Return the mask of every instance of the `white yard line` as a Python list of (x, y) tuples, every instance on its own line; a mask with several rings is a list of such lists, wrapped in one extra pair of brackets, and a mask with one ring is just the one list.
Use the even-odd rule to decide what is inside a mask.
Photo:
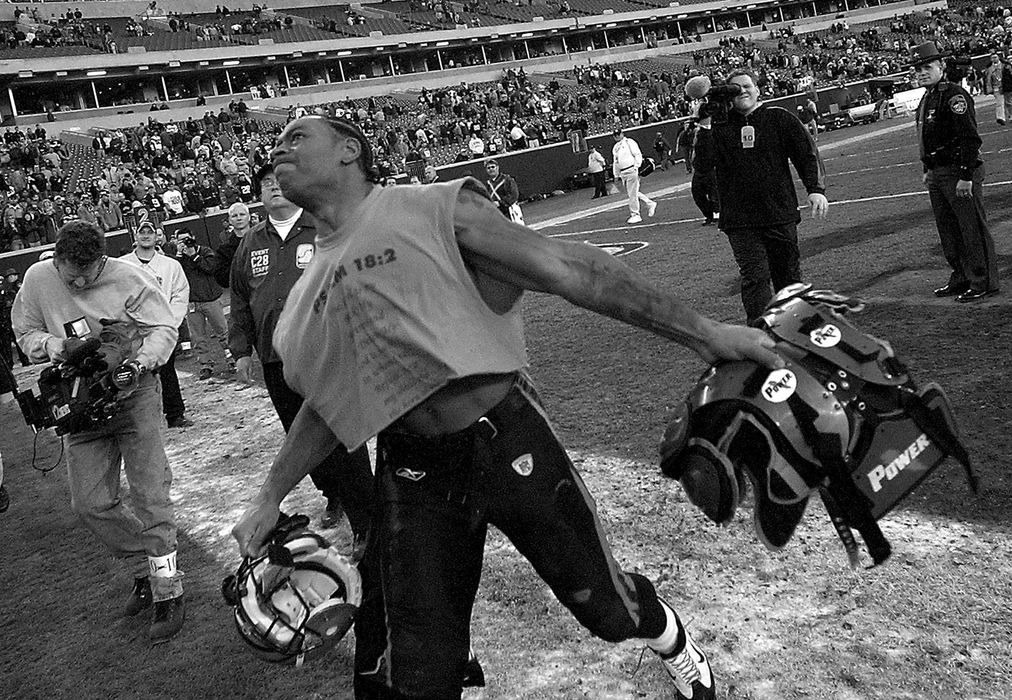
[[(547, 219), (530, 225), (533, 229), (538, 230), (563, 225), (599, 214), (627, 207), (627, 200), (623, 198), (610, 203), (597, 205), (584, 210)], [(820, 147), (820, 153), (826, 153), (853, 144), (879, 137), (914, 126), (912, 121), (906, 122), (825, 145)], [(689, 190), (692, 183), (682, 183), (677, 185), (643, 193), (652, 198), (665, 197), (669, 195)], [(666, 224), (683, 222), (663, 222)], [(624, 230), (624, 228), (607, 230)], [(684, 222), (696, 221), (691, 219)], [(562, 234), (566, 235), (578, 235), (576, 234)], [(659, 224), (647, 224), (653, 226)]]

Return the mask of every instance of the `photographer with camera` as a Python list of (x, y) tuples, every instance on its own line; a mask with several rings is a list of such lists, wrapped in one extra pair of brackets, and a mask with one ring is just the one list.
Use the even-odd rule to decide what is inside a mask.
[(197, 245), (196, 240), (188, 230), (182, 229), (177, 232), (177, 258), (182, 267), (190, 287), (190, 302), (187, 320), (193, 339), (201, 369), (197, 380), (204, 381), (213, 376), (217, 358), (221, 358), (231, 367), (231, 357), (228, 353), (228, 326), (221, 299), (223, 292), (215, 277), (215, 272), (218, 267), (217, 256), (209, 247)]
[(755, 74), (742, 67), (730, 73), (727, 85), (711, 90), (709, 78), (701, 76), (690, 79), (685, 88), (687, 97), (725, 104), (727, 110), (714, 118), (712, 132), (720, 212), (719, 227), (728, 237), (741, 277), (741, 295), (748, 322), (752, 323), (759, 318), (775, 291), (801, 280), (797, 225), (801, 219), (790, 163), (794, 166), (807, 191), (813, 218), (824, 219), (828, 210), (828, 201), (825, 195), (825, 172), (816, 144), (797, 116), (785, 109), (760, 103)]
[[(153, 606), (150, 636), (152, 643), (165, 642), (181, 630), (184, 618), (182, 575), (176, 564), (177, 535), (169, 489), (172, 477), (160, 433), (161, 410), (159, 385), (151, 372), (166, 361), (173, 349), (178, 335), (170, 305), (153, 278), (129, 262), (107, 256), (105, 236), (97, 225), (73, 220), (60, 228), (52, 260), (40, 261), (29, 268), (13, 308), (13, 327), (19, 344), (34, 363), (53, 362), (42, 374), (77, 386), (95, 387), (94, 377), (106, 369), (116, 387), (131, 387), (119, 393), (113, 409), (97, 418), (91, 416), (70, 428), (64, 438), (72, 509), (114, 555), (131, 561), (139, 568), (125, 614), (132, 617)], [(129, 485), (129, 507), (120, 490), (120, 463)], [(65, 407), (72, 416), (77, 405), (69, 401)], [(99, 347), (108, 361), (99, 359)], [(53, 413), (61, 421), (63, 411)]]

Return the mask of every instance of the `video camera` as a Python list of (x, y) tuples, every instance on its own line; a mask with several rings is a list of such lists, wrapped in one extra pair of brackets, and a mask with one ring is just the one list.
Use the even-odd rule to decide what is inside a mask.
[(685, 94), (692, 101), (702, 101), (699, 107), (699, 118), (711, 117), (714, 123), (720, 123), (726, 121), (728, 113), (731, 108), (734, 98), (741, 94), (742, 88), (736, 84), (726, 83), (714, 85), (709, 77), (705, 75), (700, 75), (690, 78), (685, 84)]
[(98, 338), (68, 338), (65, 348), (66, 359), (52, 364), (43, 370), (38, 381), (38, 397), (29, 389), (18, 393), (17, 399), (26, 423), (37, 432), (53, 426), (57, 435), (71, 434), (99, 427), (116, 415), (121, 408), (123, 400), (129, 396), (138, 384), (142, 371), (138, 363), (126, 361), (126, 352), (105, 327)]

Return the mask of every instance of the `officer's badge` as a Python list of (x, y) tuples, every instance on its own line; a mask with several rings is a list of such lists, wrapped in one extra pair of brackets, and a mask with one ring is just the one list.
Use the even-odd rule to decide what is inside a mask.
[(949, 107), (954, 114), (960, 115), (965, 114), (968, 108), (966, 98), (962, 95), (956, 95), (949, 100)]
[(532, 455), (528, 453), (519, 457), (512, 462), (512, 466), (517, 473), (522, 476), (527, 477), (533, 472), (534, 464)]

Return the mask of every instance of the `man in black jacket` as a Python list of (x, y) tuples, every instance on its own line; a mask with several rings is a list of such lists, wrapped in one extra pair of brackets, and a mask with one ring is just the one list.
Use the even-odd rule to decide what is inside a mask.
[(715, 164), (712, 136), (712, 117), (709, 103), (703, 103), (700, 108), (699, 118), (693, 139), (692, 162), (691, 195), (696, 205), (704, 216), (703, 226), (711, 225), (714, 221), (715, 215), (719, 210), (719, 198), (716, 185)]
[(187, 321), (194, 343), (201, 369), (197, 379), (203, 381), (213, 376), (216, 363), (219, 358), (227, 362), (231, 359), (227, 354), (228, 324), (225, 318), (221, 298), (223, 290), (214, 279), (216, 264), (215, 253), (207, 246), (199, 246), (187, 229), (176, 232), (178, 251), (177, 257), (190, 285), (190, 309), (187, 316)]
[(0, 279), (0, 356), (6, 360), (9, 366), (13, 367), (13, 355), (11, 351), (12, 345), (16, 351), (21, 364), (25, 367), (30, 366), (30, 361), (15, 341), (11, 319), (11, 312), (15, 298), (21, 286), (19, 275), (16, 269), (10, 268), (5, 271)]
[[(238, 377), (251, 382), (252, 350), (256, 350), (263, 368), (264, 381), (273, 404), (286, 432), (291, 426), (304, 400), (285, 383), (282, 363), (272, 344), (274, 329), (290, 291), (311, 261), (315, 251), (316, 226), (312, 217), (282, 195), (271, 165), (267, 163), (256, 175), (255, 189), (259, 192), (268, 219), (251, 229), (240, 240), (234, 255), (230, 277), (231, 305), (230, 347), (237, 364)], [(340, 444), (311, 474), (312, 481), (327, 498), (327, 506), (321, 525), (332, 528), (340, 521), (342, 505), (348, 517), (355, 539), (355, 551), (363, 550), (372, 509), (372, 472), (367, 448), (363, 447), (351, 453)]]
[(790, 164), (794, 165), (807, 191), (813, 218), (823, 219), (828, 211), (828, 201), (825, 196), (825, 172), (815, 142), (796, 116), (783, 108), (765, 105), (758, 101), (759, 92), (754, 74), (746, 69), (736, 69), (727, 80), (743, 90), (734, 100), (727, 121), (713, 126), (713, 135), (717, 186), (721, 208), (719, 226), (728, 236), (741, 276), (741, 297), (749, 323), (758, 319), (774, 292), (801, 280), (797, 225), (801, 220)]
[(912, 49), (912, 62), (919, 84), (927, 89), (916, 112), (924, 182), (927, 186), (945, 258), (952, 269), (947, 284), (934, 290), (935, 297), (953, 296), (957, 302), (972, 302), (997, 293), (999, 286), (997, 262), (993, 240), (987, 224), (982, 195), (984, 169), (980, 154), (981, 139), (977, 131), (973, 98), (959, 85), (945, 79), (943, 56), (932, 41)]
[(235, 253), (245, 236), (251, 230), (251, 216), (248, 206), (242, 202), (236, 202), (228, 208), (228, 226), (222, 236), (223, 240), (216, 250), (216, 267), (213, 275), (218, 284), (225, 288), (229, 288), (232, 263)]

